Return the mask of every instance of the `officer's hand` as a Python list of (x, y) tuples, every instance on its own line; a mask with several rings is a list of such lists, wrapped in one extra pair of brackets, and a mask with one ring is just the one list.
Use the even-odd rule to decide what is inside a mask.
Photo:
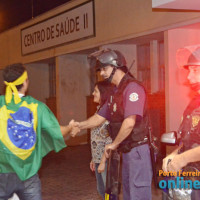
[(104, 150), (106, 158), (109, 158), (112, 150), (114, 150), (118, 147), (113, 143), (106, 145), (105, 148), (105, 152)]
[(167, 167), (168, 171), (171, 171), (176, 172), (180, 170), (185, 166), (187, 165), (186, 158), (185, 160), (183, 154), (176, 154), (178, 155), (174, 156), (173, 160), (170, 162), (169, 163)]
[(167, 172), (168, 170), (168, 168), (167, 167), (170, 162), (175, 156), (177, 154), (171, 154), (169, 155), (163, 159), (163, 163), (162, 167), (163, 171)]

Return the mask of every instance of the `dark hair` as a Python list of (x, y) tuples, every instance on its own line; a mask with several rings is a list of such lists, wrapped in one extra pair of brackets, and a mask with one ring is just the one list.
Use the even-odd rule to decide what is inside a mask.
[[(24, 64), (19, 63), (15, 63), (17, 64), (14, 64), (6, 66), (4, 70), (3, 71), (3, 77), (4, 81), (11, 82), (15, 81), (17, 79), (23, 74), (26, 69), (23, 65)], [(20, 90), (23, 85), (23, 84), (19, 85), (16, 86), (17, 90)]]
[(100, 94), (100, 107), (102, 106), (111, 95), (113, 91), (114, 85), (107, 81), (98, 81), (100, 82), (96, 82), (95, 85), (96, 86), (98, 87)]

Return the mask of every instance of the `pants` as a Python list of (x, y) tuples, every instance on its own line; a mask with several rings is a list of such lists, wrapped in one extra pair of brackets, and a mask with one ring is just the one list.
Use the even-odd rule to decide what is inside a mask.
[(123, 200), (151, 200), (151, 193), (152, 171), (152, 167), (151, 163), (149, 147), (148, 144), (146, 144), (133, 148), (130, 152), (122, 154), (122, 173), (123, 195)]
[(41, 185), (40, 180), (38, 174), (35, 175), (28, 179), (24, 181), (21, 181), (15, 173), (4, 173), (0, 174), (0, 200), (8, 200), (8, 198), (12, 197), (15, 192), (18, 196), (20, 200), (42, 200), (41, 193)]
[(98, 170), (99, 163), (95, 163), (95, 172), (97, 183), (97, 190), (99, 194), (100, 194), (103, 199), (105, 199), (105, 195), (106, 179), (106, 174), (107, 170), (106, 169), (107, 168), (106, 166), (104, 171), (105, 172), (99, 173), (98, 174), (97, 168)]

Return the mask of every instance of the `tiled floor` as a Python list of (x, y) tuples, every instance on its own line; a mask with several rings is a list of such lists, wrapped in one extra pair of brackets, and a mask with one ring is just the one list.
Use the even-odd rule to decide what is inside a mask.
[[(95, 175), (90, 171), (89, 167), (90, 157), (91, 159), (89, 147), (88, 145), (81, 145), (83, 146), (69, 147), (56, 154), (53, 152), (46, 156), (44, 160), (43, 159), (43, 164), (41, 169), (39, 173), (41, 178), (42, 186), (42, 190), (43, 200), (99, 200), (101, 199), (97, 193), (96, 188)], [(157, 200), (161, 199), (161, 190), (156, 190), (152, 185), (153, 195), (153, 200)], [(120, 200), (123, 200), (122, 195), (120, 195)]]

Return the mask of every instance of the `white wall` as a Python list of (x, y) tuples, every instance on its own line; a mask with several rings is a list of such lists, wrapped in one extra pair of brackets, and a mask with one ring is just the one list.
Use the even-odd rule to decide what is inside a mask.
[[(86, 102), (86, 96), (90, 94), (90, 78), (89, 67), (87, 63), (87, 59), (86, 55), (76, 54), (67, 54), (69, 55), (59, 56), (58, 59), (57, 64), (59, 68), (59, 93), (60, 119), (60, 123), (64, 125), (64, 124), (68, 123), (71, 119), (75, 119), (77, 121), (81, 121), (87, 119)], [(87, 142), (86, 130), (80, 133), (79, 136), (80, 138), (84, 135), (80, 142), (83, 143)]]
[(29, 80), (29, 84), (28, 95), (30, 95), (38, 100), (39, 100), (45, 103), (47, 98), (49, 97), (49, 68), (48, 64), (40, 63), (31, 63), (33, 64), (29, 64), (25, 65), (27, 68)]

